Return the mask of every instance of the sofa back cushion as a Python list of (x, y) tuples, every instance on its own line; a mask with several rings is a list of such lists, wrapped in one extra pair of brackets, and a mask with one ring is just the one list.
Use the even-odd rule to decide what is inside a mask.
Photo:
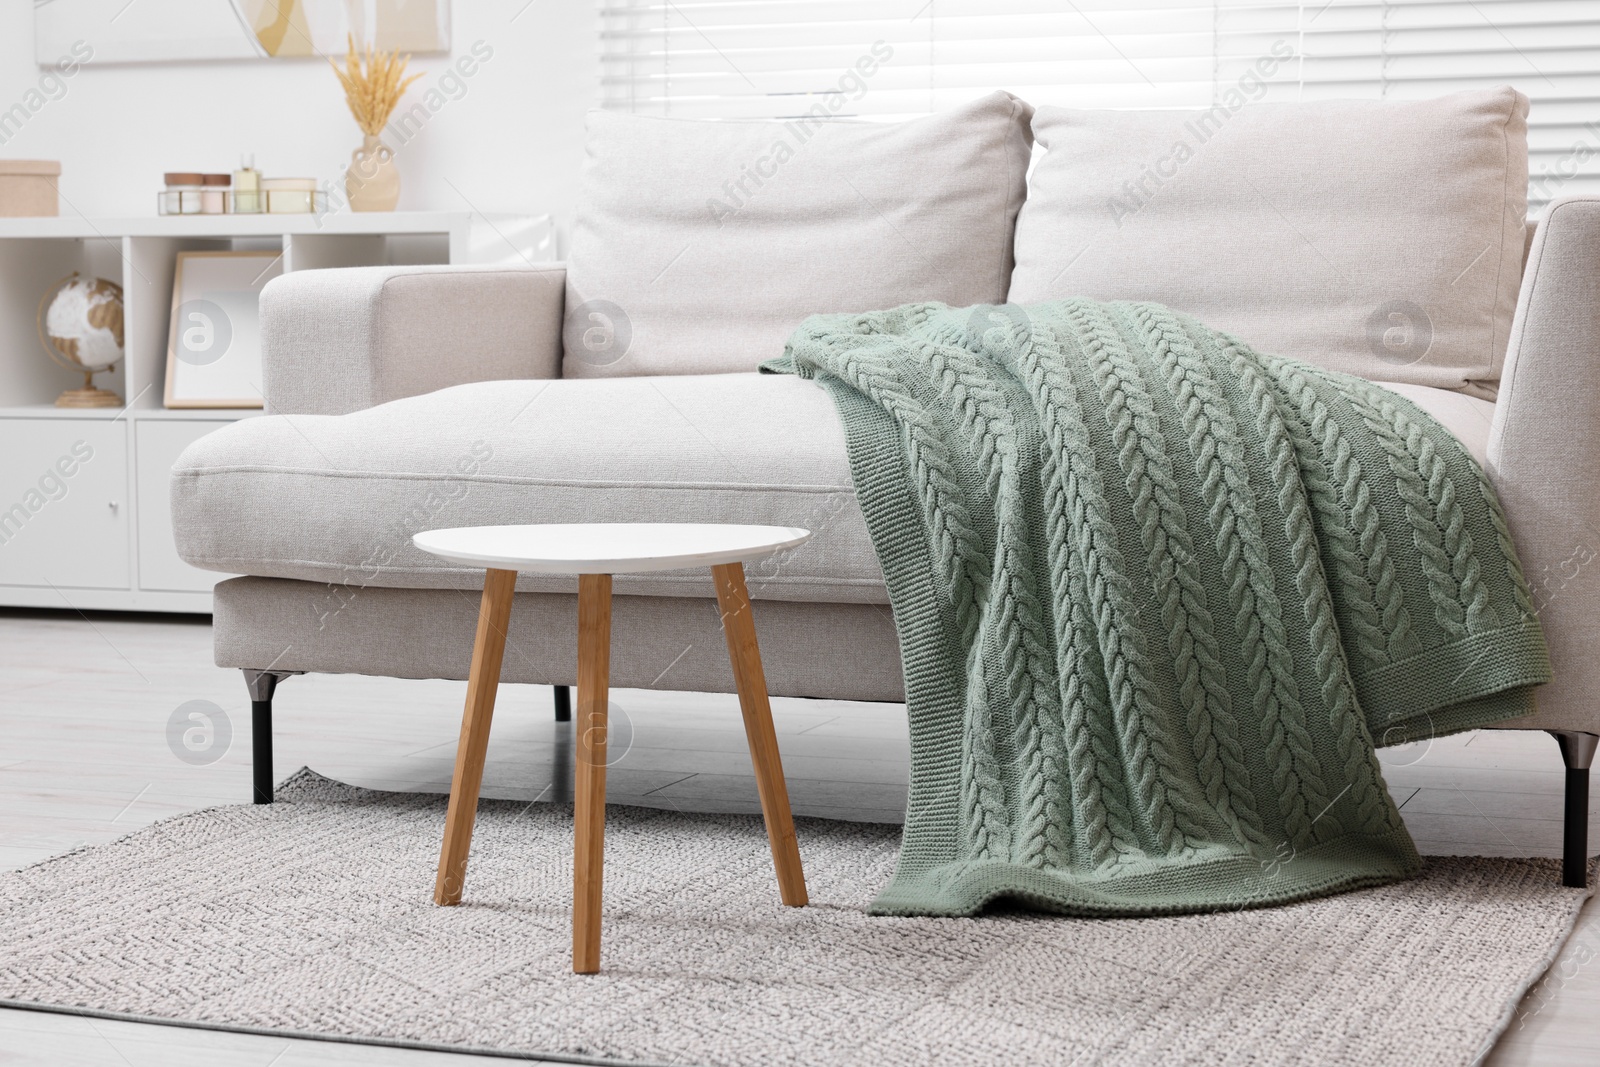
[(578, 214), (568, 259), (564, 376), (583, 377), (752, 371), (763, 361), (780, 355), (792, 329), (812, 313), (866, 311), (926, 299), (960, 305), (1003, 302), (1012, 272), (1011, 241), (1030, 155), (1029, 104), (998, 91), (942, 114), (894, 124), (830, 118), (824, 104), (797, 120), (709, 122), (591, 111)]
[(1506, 87), (1410, 102), (1342, 101), (1214, 107), (1208, 111), (1094, 111), (1041, 107), (1033, 119), (1034, 135), (1043, 149), (1017, 229), (1010, 301), (1024, 303), (1069, 296), (1158, 301), (1236, 335), (1254, 347), (1375, 380), (1418, 384), (1493, 396), (1517, 298), (1524, 241), (1527, 170), (1526, 97)]

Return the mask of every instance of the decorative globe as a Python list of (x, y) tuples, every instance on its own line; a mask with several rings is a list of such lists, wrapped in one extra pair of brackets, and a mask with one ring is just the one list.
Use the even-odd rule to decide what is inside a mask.
[(84, 388), (65, 391), (55, 402), (60, 407), (115, 407), (123, 403), (116, 393), (93, 387), (92, 375), (109, 370), (125, 357), (123, 289), (117, 284), (104, 279), (85, 279), (75, 272), (51, 288), (41, 300), (38, 323), (41, 340), (55, 362), (67, 369), (84, 374)]

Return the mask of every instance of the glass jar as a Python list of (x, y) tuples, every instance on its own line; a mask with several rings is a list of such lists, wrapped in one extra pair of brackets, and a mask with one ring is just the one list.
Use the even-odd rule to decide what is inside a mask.
[(313, 213), (318, 181), (311, 178), (271, 178), (262, 180), (262, 192), (267, 213)]
[(201, 214), (204, 193), (203, 176), (195, 172), (168, 172), (164, 176), (166, 188), (160, 199), (161, 215)]
[(202, 174), (201, 214), (225, 214), (231, 178), (231, 174)]

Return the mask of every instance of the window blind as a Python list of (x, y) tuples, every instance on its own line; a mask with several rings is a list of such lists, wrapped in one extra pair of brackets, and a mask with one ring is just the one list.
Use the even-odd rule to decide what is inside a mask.
[(791, 118), (823, 105), (829, 114), (894, 119), (926, 114), (1001, 87), (1034, 102), (1083, 107), (1199, 107), (1238, 99), (1414, 98), (1511, 83), (1534, 100), (1530, 120), (1530, 211), (1564, 192), (1600, 192), (1600, 4), (1593, 0), (1344, 0), (1272, 3), (1249, 0), (601, 0), (601, 73), (603, 106), (649, 114), (699, 118)]
[(1306, 98), (1335, 97), (1419, 98), (1508, 83), (1529, 96), (1530, 214), (1557, 195), (1600, 192), (1600, 3), (1590, 0), (1405, 0), (1344, 2), (1322, 6), (1304, 5), (1302, 93)]
[(1273, 34), (1292, 43), (1295, 36), (1295, 8), (1197, 0), (793, 0), (615, 0), (602, 4), (602, 94), (606, 106), (646, 113), (687, 117), (789, 117), (836, 93), (848, 98), (837, 114), (906, 117), (929, 113), (996, 88), (1009, 88), (1032, 102), (1070, 102), (1083, 107), (1180, 107), (1209, 105), (1220, 81), (1267, 50)]

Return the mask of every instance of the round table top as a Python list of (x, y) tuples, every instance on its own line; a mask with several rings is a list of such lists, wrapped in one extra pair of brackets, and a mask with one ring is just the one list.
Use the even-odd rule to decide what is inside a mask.
[(447, 560), (476, 567), (561, 574), (637, 573), (708, 566), (760, 559), (808, 540), (812, 533), (804, 528), (750, 525), (683, 523), (643, 523), (635, 524), (553, 524), (490, 526), (432, 530), (414, 535), (416, 547)]

